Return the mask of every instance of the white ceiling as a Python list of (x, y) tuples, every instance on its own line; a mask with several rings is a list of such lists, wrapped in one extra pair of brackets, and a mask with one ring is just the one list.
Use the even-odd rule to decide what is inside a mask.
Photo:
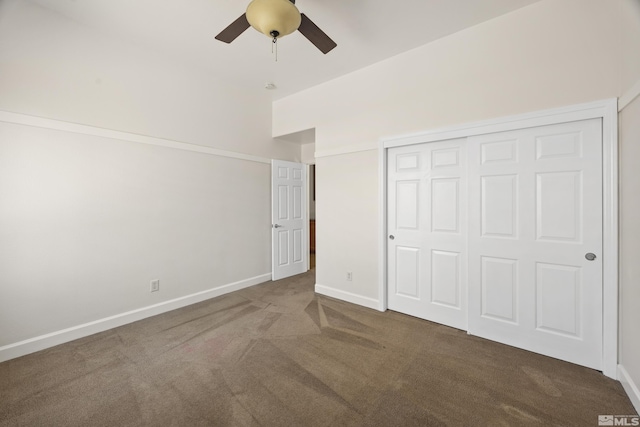
[(109, 35), (158, 51), (169, 58), (205, 68), (211, 76), (262, 90), (266, 82), (272, 82), (278, 87), (271, 92), (274, 100), (329, 80), (533, 3), (540, 0), (298, 0), (295, 5), (310, 18), (339, 45), (325, 56), (297, 31), (278, 42), (278, 63), (273, 58), (270, 39), (251, 28), (229, 45), (213, 39), (217, 34), (245, 11), (249, 0), (29, 0), (35, 3)]

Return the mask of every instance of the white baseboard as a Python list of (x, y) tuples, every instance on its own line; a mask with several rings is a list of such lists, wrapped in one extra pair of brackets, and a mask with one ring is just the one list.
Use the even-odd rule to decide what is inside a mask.
[(239, 281), (156, 304), (94, 321), (8, 345), (0, 347), (0, 362), (9, 360), (97, 333), (170, 311), (255, 285), (271, 280), (271, 272)]
[(358, 305), (373, 309), (378, 310), (380, 305), (377, 299), (370, 298), (344, 291), (322, 285), (316, 283), (315, 288), (316, 293), (334, 298)]
[(637, 412), (640, 414), (640, 389), (638, 386), (629, 375), (623, 365), (618, 365), (618, 378), (630, 399)]

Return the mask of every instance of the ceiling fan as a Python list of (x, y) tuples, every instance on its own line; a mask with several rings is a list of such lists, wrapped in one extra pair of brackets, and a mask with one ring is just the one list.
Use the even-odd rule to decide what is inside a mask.
[(215, 38), (226, 43), (230, 43), (251, 26), (260, 32), (272, 38), (275, 44), (277, 39), (298, 30), (325, 55), (338, 45), (317, 26), (304, 14), (299, 12), (295, 4), (295, 0), (253, 0), (248, 6), (245, 13), (218, 34)]

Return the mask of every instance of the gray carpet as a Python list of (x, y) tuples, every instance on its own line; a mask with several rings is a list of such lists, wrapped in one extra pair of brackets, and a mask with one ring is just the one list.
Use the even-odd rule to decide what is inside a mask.
[(597, 426), (598, 414), (635, 414), (620, 384), (592, 370), (467, 335), (461, 331), (392, 312), (381, 313), (313, 294), (315, 277), (313, 272), (253, 287), (0, 364), (0, 426), (356, 426), (517, 426), (534, 425), (557, 426)]

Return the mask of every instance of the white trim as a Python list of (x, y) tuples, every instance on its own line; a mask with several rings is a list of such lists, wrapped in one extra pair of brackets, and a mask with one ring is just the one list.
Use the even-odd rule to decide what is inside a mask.
[(618, 216), (619, 209), (618, 198), (618, 119), (617, 100), (613, 99), (603, 104), (602, 111), (603, 146), (602, 144), (603, 156), (602, 182), (603, 186), (603, 372), (607, 377), (616, 378), (618, 360), (619, 284), (619, 245), (618, 241), (619, 237)]
[(637, 412), (640, 413), (640, 388), (633, 380), (626, 370), (623, 365), (618, 365), (618, 378)]
[(621, 111), (640, 95), (640, 80), (626, 92), (619, 98), (618, 107), (618, 111)]
[[(545, 110), (470, 123), (388, 138), (382, 138), (380, 144), (381, 148), (387, 148), (445, 140), (498, 132), (548, 125), (563, 122), (568, 122), (603, 117), (604, 111), (609, 104), (616, 102), (615, 98), (600, 101), (559, 108)], [(558, 117), (563, 117), (559, 122)]]
[(271, 163), (271, 159), (204, 146), (149, 136), (108, 129), (51, 119), (4, 111), (0, 111), (0, 122), (24, 125), (48, 129), (113, 139), (151, 145), (224, 157), (269, 164)]
[[(467, 137), (484, 134), (597, 118), (601, 118), (603, 125), (603, 280), (603, 372), (607, 377), (616, 378), (618, 353), (618, 178), (618, 113), (616, 98), (587, 103), (471, 123), (391, 138), (382, 138), (379, 143), (382, 159), (386, 159), (388, 148)], [(380, 236), (386, 237), (386, 200), (380, 197), (380, 208), (383, 219), (380, 230)], [(386, 275), (381, 274), (379, 278), (379, 294), (387, 293)], [(385, 252), (381, 250), (379, 263), (387, 264)], [(383, 192), (387, 182), (381, 180), (379, 192)], [(387, 308), (386, 301), (380, 305), (382, 310)]]
[(147, 318), (216, 297), (262, 283), (269, 281), (271, 277), (271, 272), (218, 287), (177, 298), (94, 321), (36, 337), (12, 344), (0, 347), (0, 362), (2, 362), (71, 341)]
[(387, 236), (388, 234), (386, 216), (387, 212), (387, 150), (381, 147), (378, 151), (379, 167), (378, 175), (379, 179), (378, 204), (379, 202), (379, 229), (383, 231), (379, 235), (379, 258), (384, 261), (378, 263), (379, 276), (380, 280), (384, 281), (384, 286), (379, 286), (378, 293), (378, 309), (383, 312), (388, 308), (386, 287), (387, 269)]
[(332, 288), (316, 283), (315, 288), (315, 293), (341, 300), (354, 304), (377, 310), (382, 311), (379, 306), (379, 301), (373, 298), (366, 297), (352, 293)]
[(361, 144), (356, 144), (345, 146), (338, 147), (333, 149), (329, 149), (315, 152), (315, 158), (329, 157), (366, 151), (378, 150), (378, 143), (363, 143)]

